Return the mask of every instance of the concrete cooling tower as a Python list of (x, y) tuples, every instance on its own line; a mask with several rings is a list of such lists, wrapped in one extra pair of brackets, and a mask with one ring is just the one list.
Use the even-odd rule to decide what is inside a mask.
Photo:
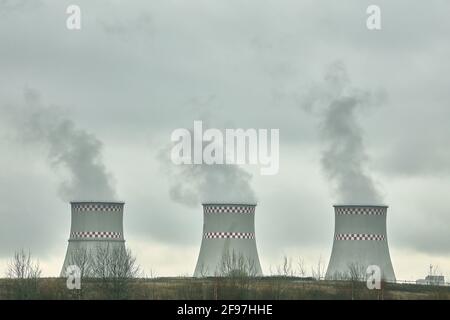
[(110, 249), (119, 247), (125, 250), (125, 242), (123, 232), (123, 214), (124, 202), (71, 202), (71, 228), (67, 251), (63, 266), (61, 272), (62, 277), (66, 275), (66, 268), (70, 265), (77, 265), (81, 254), (85, 252), (95, 258), (96, 252), (99, 248), (106, 248)]
[(335, 208), (335, 228), (334, 241), (331, 256), (325, 278), (338, 280), (343, 279), (347, 279), (352, 274), (358, 273), (358, 276), (365, 276), (367, 267), (374, 264), (380, 268), (382, 279), (389, 282), (395, 281), (395, 276), (390, 257), (388, 243), (386, 228), (386, 224), (387, 206), (355, 205), (338, 205), (333, 207)]
[(203, 230), (203, 238), (197, 263), (193, 277), (218, 276), (226, 276), (238, 272), (243, 272), (251, 276), (261, 276), (262, 272), (258, 255), (255, 237), (255, 209), (256, 205), (246, 204), (203, 204), (204, 219)]

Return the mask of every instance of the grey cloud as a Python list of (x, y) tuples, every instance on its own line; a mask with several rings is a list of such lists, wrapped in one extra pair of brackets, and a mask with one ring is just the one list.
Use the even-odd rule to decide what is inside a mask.
[(25, 106), (14, 106), (12, 111), (15, 128), (24, 143), (35, 143), (43, 145), (48, 148), (48, 161), (53, 168), (65, 170), (68, 175), (61, 183), (59, 190), (61, 196), (65, 201), (86, 200), (110, 201), (116, 198), (114, 187), (111, 183), (111, 178), (102, 161), (102, 143), (93, 135), (77, 127), (73, 121), (63, 115), (58, 107), (43, 105), (38, 92), (31, 89), (26, 89), (24, 94), (25, 98)]
[(136, 17), (132, 18), (128, 17), (124, 18), (120, 15), (114, 18), (107, 19), (103, 18), (99, 19), (99, 23), (103, 29), (105, 33), (113, 36), (117, 36), (125, 40), (130, 40), (130, 38), (139, 35), (143, 35), (147, 37), (151, 36), (154, 31), (154, 27), (152, 17), (149, 13), (145, 12), (140, 12)]
[[(204, 184), (205, 173), (202, 168), (176, 168), (174, 173), (158, 172), (155, 165), (146, 161), (169, 142), (170, 130), (188, 126), (202, 111), (197, 106), (211, 104), (203, 117), (233, 124), (227, 127), (280, 128), (281, 166), (279, 176), (261, 179), (256, 175), (250, 181), (259, 201), (257, 221), (261, 260), (264, 261), (268, 251), (278, 252), (286, 247), (296, 247), (300, 253), (314, 245), (326, 253), (332, 242), (333, 198), (327, 193), (330, 175), (320, 175), (320, 148), (328, 150), (329, 134), (318, 135), (317, 122), (325, 125), (327, 117), (315, 107), (310, 114), (298, 111), (298, 84), (317, 79), (326, 63), (341, 58), (351, 73), (351, 82), (359, 88), (384, 87), (390, 94), (385, 106), (377, 110), (359, 106), (369, 98), (364, 91), (335, 103), (350, 105), (332, 116), (339, 120), (347, 113), (356, 117), (343, 123), (360, 127), (348, 135), (362, 134), (349, 148), (359, 147), (361, 142), (365, 153), (356, 153), (356, 161), (364, 166), (363, 177), (356, 182), (364, 184), (372, 177), (383, 182), (383, 192), (392, 210), (389, 211), (390, 245), (427, 252), (449, 253), (444, 227), (450, 223), (445, 195), (434, 200), (439, 204), (439, 216), (416, 233), (405, 228), (405, 220), (412, 231), (427, 220), (422, 218), (429, 210), (420, 206), (441, 186), (436, 181), (448, 181), (449, 53), (449, 2), (378, 1), (382, 9), (382, 30), (379, 32), (369, 32), (365, 26), (367, 2), (347, 1), (193, 1), (188, 4), (167, 5), (165, 1), (122, 2), (81, 0), (77, 2), (82, 7), (82, 31), (72, 33), (65, 28), (65, 4), (45, 0), (45, 8), (39, 10), (7, 10), (5, 4), (34, 4), (36, 1), (0, 1), (0, 103), (14, 99), (25, 85), (36, 87), (51, 101), (60, 101), (69, 109), (74, 131), (81, 127), (93, 132), (108, 146), (103, 153), (105, 163), (117, 177), (117, 188), (127, 204), (125, 224), (128, 236), (145, 235), (172, 246), (199, 243), (201, 235), (201, 208), (181, 206), (168, 196), (166, 185), (175, 183), (174, 195), (188, 190), (186, 203), (200, 202), (198, 187)], [(22, 157), (9, 152), (9, 160), (2, 160), (2, 198), (0, 233), (8, 239), (7, 246), (33, 244), (40, 247), (39, 255), (51, 249), (58, 240), (64, 249), (69, 224), (69, 208), (54, 198), (54, 190), (38, 193), (29, 185), (37, 159), (46, 158), (49, 144), (33, 143), (34, 157)], [(32, 186), (52, 188), (56, 176), (49, 170), (34, 178)], [(129, 172), (136, 159), (142, 159), (139, 166), (155, 166), (149, 177)], [(334, 96), (320, 84), (311, 98), (326, 94)], [(132, 144), (136, 151), (131, 159), (120, 154)], [(212, 181), (237, 172), (212, 173)], [(198, 178), (176, 186), (182, 180), (198, 173)], [(58, 172), (66, 171), (63, 165), (48, 166)], [(28, 209), (25, 202), (40, 204)], [(150, 137), (154, 143), (149, 150), (147, 141)], [(416, 193), (409, 195), (411, 185)]]
[[(430, 119), (424, 111), (418, 112), (412, 109), (409, 114), (415, 114), (417, 117), (408, 116), (404, 121), (409, 121), (408, 126), (401, 125), (397, 134), (393, 134), (391, 139), (385, 142), (385, 147), (379, 152), (376, 169), (387, 175), (398, 178), (413, 177), (421, 178), (448, 176), (450, 173), (450, 150), (448, 147), (448, 137), (450, 133), (448, 126), (447, 119), (443, 118)], [(435, 110), (439, 110), (436, 106)], [(429, 128), (433, 125), (433, 129)]]
[(43, 6), (43, 2), (40, 0), (35, 0), (31, 1), (27, 0), (0, 0), (0, 15), (13, 12), (23, 12), (24, 10), (28, 10), (35, 9), (39, 7)]

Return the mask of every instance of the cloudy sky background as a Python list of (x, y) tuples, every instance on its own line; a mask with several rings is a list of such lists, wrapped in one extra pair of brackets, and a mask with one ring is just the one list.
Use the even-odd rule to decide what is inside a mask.
[[(324, 148), (320, 114), (304, 110), (305, 92), (323, 81), (324, 73), (337, 61), (345, 66), (352, 87), (381, 94), (382, 99), (373, 105), (355, 110), (355, 119), (360, 127), (368, 160), (364, 165), (385, 204), (390, 206), (388, 213), (388, 234), (392, 261), (398, 279), (413, 280), (425, 276), (429, 264), (438, 265), (443, 274), (450, 278), (450, 170), (449, 125), (450, 23), (447, 18), (450, 7), (448, 1), (311, 1), (52, 1), (0, 0), (0, 169), (0, 273), (4, 274), (7, 261), (18, 248), (28, 248), (39, 260), (46, 276), (57, 276), (63, 263), (70, 226), (70, 172), (77, 172), (88, 181), (108, 180), (107, 187), (100, 197), (107, 197), (109, 190), (126, 203), (124, 221), (126, 241), (147, 273), (151, 270), (159, 275), (191, 275), (194, 269), (201, 241), (202, 211), (201, 206), (187, 206), (173, 200), (169, 193), (173, 182), (161, 162), (161, 152), (170, 142), (170, 133), (177, 128), (191, 128), (194, 120), (203, 120), (218, 128), (280, 128), (280, 172), (274, 176), (260, 176), (258, 167), (242, 168), (253, 175), (250, 183), (258, 200), (256, 219), (257, 243), (263, 270), (267, 275), (285, 256), (302, 257), (310, 268), (321, 259), (327, 264), (331, 251), (334, 223), (333, 204), (339, 202), (339, 195), (320, 163)], [(71, 151), (60, 152), (61, 136), (70, 139), (94, 158), (101, 155), (103, 166), (95, 162), (70, 158)], [(67, 5), (77, 3), (82, 9), (82, 31), (68, 31), (65, 26)], [(366, 7), (377, 3), (382, 9), (382, 31), (369, 31), (366, 27)], [(95, 179), (89, 170), (93, 167), (103, 173)]]

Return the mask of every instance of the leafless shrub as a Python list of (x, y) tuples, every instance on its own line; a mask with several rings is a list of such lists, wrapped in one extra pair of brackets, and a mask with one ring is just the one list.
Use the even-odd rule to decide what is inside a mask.
[(216, 277), (213, 290), (213, 298), (218, 299), (222, 298), (229, 299), (247, 299), (249, 296), (250, 287), (252, 278), (256, 277), (258, 273), (256, 266), (256, 262), (252, 259), (247, 257), (241, 253), (238, 253), (234, 251), (226, 251), (222, 256), (220, 263), (216, 272)]
[(136, 259), (130, 250), (119, 246), (110, 246), (109, 244), (105, 246), (99, 246), (96, 251), (96, 253), (92, 258), (92, 276), (100, 281), (102, 287), (109, 298), (116, 299), (124, 299), (129, 298), (131, 292), (130, 287), (133, 279), (140, 276), (140, 268), (136, 263)]
[(12, 286), (12, 295), (14, 299), (36, 299), (38, 296), (38, 280), (41, 274), (41, 270), (38, 262), (34, 262), (30, 252), (26, 253), (22, 248), (22, 250), (15, 252), (13, 257), (9, 263), (7, 269), (7, 274), (8, 278), (13, 279)]
[(285, 278), (295, 275), (292, 268), (292, 260), (285, 255), (284, 254), (282, 261), (280, 265), (276, 266), (276, 272), (275, 274), (271, 272), (272, 278), (272, 282), (270, 288), (273, 299), (279, 300), (285, 297), (286, 286), (287, 282), (286, 283)]
[(204, 266), (206, 265), (203, 262), (200, 266), (200, 277), (207, 277), (209, 273), (209, 268)]
[(316, 280), (320, 280), (323, 279), (325, 272), (325, 267), (324, 267), (322, 258), (320, 255), (316, 268), (312, 267), (311, 270), (312, 277), (316, 279)]
[(81, 285), (80, 289), (76, 290), (72, 290), (73, 297), (80, 299), (82, 299), (84, 295), (84, 285), (83, 285), (85, 278), (92, 277), (93, 260), (92, 253), (86, 246), (81, 246), (74, 249), (68, 258), (68, 265), (73, 265), (77, 266), (80, 270), (80, 277)]
[(300, 256), (297, 263), (298, 275), (301, 277), (305, 277), (306, 275), (306, 269), (304, 261)]
[(295, 273), (292, 267), (292, 259), (287, 257), (286, 254), (283, 258), (283, 261), (280, 267), (279, 265), (277, 268), (278, 275), (286, 277), (291, 277), (295, 276)]
[(71, 265), (76, 265), (79, 269), (80, 267), (80, 276), (83, 280), (84, 277), (88, 277), (92, 276), (92, 263), (93, 265), (92, 258), (92, 253), (87, 247), (83, 246), (79, 247), (72, 251), (68, 259), (68, 264)]
[(351, 286), (351, 299), (353, 300), (357, 298), (361, 290), (362, 289), (366, 288), (365, 284), (362, 284), (366, 277), (366, 268), (362, 265), (358, 263), (353, 262), (348, 264), (348, 278), (350, 282)]
[(215, 274), (219, 276), (230, 277), (234, 278), (251, 277), (255, 277), (257, 274), (256, 264), (254, 260), (244, 256), (242, 253), (237, 253), (233, 250), (231, 253), (227, 250), (223, 255), (219, 267), (219, 272)]
[(353, 282), (360, 282), (365, 280), (366, 276), (366, 268), (362, 265), (358, 263), (349, 263), (348, 268), (349, 279)]

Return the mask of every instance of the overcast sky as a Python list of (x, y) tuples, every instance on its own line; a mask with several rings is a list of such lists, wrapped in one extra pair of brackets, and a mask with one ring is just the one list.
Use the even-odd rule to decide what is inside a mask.
[[(201, 246), (202, 206), (178, 201), (171, 192), (181, 175), (172, 173), (161, 159), (170, 142), (170, 133), (177, 128), (192, 128), (194, 120), (203, 120), (213, 128), (280, 128), (280, 170), (276, 176), (261, 176), (258, 166), (240, 168), (258, 202), (256, 213), (256, 237), (263, 270), (267, 275), (285, 254), (294, 258), (303, 257), (309, 266), (316, 265), (320, 258), (328, 264), (333, 239), (334, 215), (332, 205), (350, 197), (342, 191), (348, 180), (334, 171), (333, 164), (343, 160), (342, 155), (326, 152), (339, 141), (331, 124), (341, 116), (311, 105), (311, 92), (319, 95), (330, 86), (325, 79), (336, 66), (345, 74), (345, 87), (369, 100), (348, 111), (356, 144), (351, 154), (358, 156), (358, 164), (371, 187), (360, 197), (389, 205), (387, 220), (391, 257), (398, 279), (413, 280), (426, 275), (429, 264), (438, 265), (443, 274), (450, 278), (450, 104), (450, 26), (448, 1), (293, 1), (100, 1), (0, 0), (0, 272), (4, 274), (6, 262), (18, 248), (27, 248), (39, 259), (45, 275), (58, 276), (64, 258), (70, 226), (70, 201), (74, 198), (116, 199), (125, 201), (124, 227), (127, 243), (144, 269), (160, 275), (191, 275)], [(70, 3), (81, 6), (82, 30), (70, 32), (66, 27), (66, 8)], [(381, 6), (382, 30), (370, 32), (366, 27), (366, 9), (371, 3)]]

